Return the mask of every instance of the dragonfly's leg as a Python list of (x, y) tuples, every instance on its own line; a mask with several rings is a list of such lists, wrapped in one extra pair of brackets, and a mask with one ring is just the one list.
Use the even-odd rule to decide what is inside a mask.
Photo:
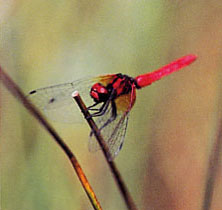
[(93, 113), (93, 115), (96, 114), (101, 113), (104, 108), (105, 107), (107, 102), (103, 102), (102, 106), (100, 108), (94, 109), (90, 109), (90, 111), (97, 111)]
[(99, 111), (92, 114), (91, 115), (92, 117), (96, 117), (104, 115), (107, 109), (110, 102), (110, 100), (108, 100), (105, 102), (104, 103), (99, 109)]
[[(99, 128), (100, 131), (110, 123), (116, 119), (117, 113), (116, 105), (114, 101), (112, 99), (111, 103), (112, 107), (112, 114), (110, 118), (103, 124), (104, 125)], [(90, 132), (90, 138), (93, 134), (93, 131)]]
[(88, 107), (87, 106), (87, 110), (91, 110), (94, 111), (94, 110), (98, 111), (100, 109), (92, 109), (92, 107), (94, 107), (99, 104), (99, 102), (95, 102), (94, 104)]
[(97, 110), (95, 109), (90, 109), (90, 111), (95, 111), (93, 110), (97, 111), (97, 112), (90, 114), (91, 115), (87, 118), (97, 117), (102, 115), (105, 114), (106, 111), (109, 104), (109, 101), (105, 101), (107, 102), (104, 102), (102, 106), (98, 109)]
[(109, 124), (116, 119), (117, 113), (116, 105), (114, 101), (112, 99), (111, 103), (112, 107), (112, 114), (110, 118), (105, 122), (103, 126), (99, 128), (101, 130)]
[(99, 111), (101, 109), (99, 108), (91, 108), (87, 110), (91, 111)]

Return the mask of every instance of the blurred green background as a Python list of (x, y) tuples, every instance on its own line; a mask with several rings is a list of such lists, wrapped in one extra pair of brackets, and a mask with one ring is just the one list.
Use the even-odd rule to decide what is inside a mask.
[[(133, 197), (138, 209), (171, 210), (201, 209), (208, 161), (217, 130), (217, 123), (220, 116), (220, 108), (219, 93), (221, 81), (222, 55), (222, 1), (164, 1), (158, 0), (148, 1), (92, 1), (18, 0), (0, 1), (0, 64), (13, 79), (26, 93), (37, 88), (72, 81), (83, 77), (119, 72), (133, 76), (151, 71), (186, 54), (192, 53), (198, 55), (198, 60), (189, 67), (137, 92), (137, 101), (131, 113), (124, 146), (115, 161)], [(30, 210), (93, 209), (68, 159), (43, 128), (1, 84), (1, 128), (0, 132), (1, 178), (1, 210)], [(51, 122), (77, 156), (104, 209), (126, 209), (112, 176), (101, 152), (89, 153), (87, 148), (89, 128), (86, 124), (67, 124)], [(220, 167), (216, 181), (212, 209), (221, 209), (222, 180)]]

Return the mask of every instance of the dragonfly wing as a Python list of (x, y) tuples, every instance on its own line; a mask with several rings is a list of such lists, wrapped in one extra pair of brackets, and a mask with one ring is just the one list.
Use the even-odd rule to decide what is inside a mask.
[(45, 113), (47, 117), (53, 120), (69, 123), (77, 122), (81, 119), (83, 119), (79, 114), (79, 118), (77, 113), (81, 114), (80, 111), (72, 97), (72, 93), (77, 90), (87, 106), (91, 106), (94, 102), (90, 95), (90, 90), (93, 84), (97, 82), (100, 82), (104, 84), (108, 83), (116, 75), (107, 75), (105, 76), (101, 76), (93, 78), (87, 78), (69, 83), (42, 88), (34, 90), (29, 93), (28, 97), (37, 107), (37, 108)]
[[(117, 155), (121, 148), (124, 141), (125, 136), (128, 122), (128, 116), (129, 114), (125, 115), (127, 116), (121, 115), (117, 115), (117, 118), (109, 124), (102, 129), (100, 131), (109, 149), (109, 150), (111, 157), (108, 158), (111, 160)], [(99, 117), (96, 117), (94, 120), (99, 129), (103, 126), (104, 122), (106, 122), (111, 116), (112, 111), (111, 110), (111, 105), (110, 105), (107, 111), (103, 116)], [(90, 135), (89, 144), (89, 151), (94, 152), (100, 149), (101, 149), (92, 131), (91, 131)]]
[[(113, 121), (103, 128), (100, 131), (109, 149), (110, 155), (112, 155), (108, 158), (111, 160), (115, 158), (121, 149), (124, 141), (128, 122), (129, 114), (132, 107), (135, 101), (136, 96), (135, 95), (135, 91), (133, 87), (133, 91), (126, 95), (121, 96), (115, 101), (117, 108), (117, 117)], [(95, 117), (94, 119), (96, 124), (97, 124), (98, 128), (101, 128), (107, 120), (111, 118), (112, 114), (112, 107), (110, 103), (109, 106), (105, 114), (99, 117)], [(93, 152), (99, 150), (100, 146), (94, 136), (93, 132), (90, 133), (89, 146), (89, 150)]]
[[(72, 93), (75, 91), (79, 91), (81, 95), (84, 99), (84, 100), (93, 102), (92, 101), (89, 96), (90, 85), (92, 85), (93, 81), (89, 80), (84, 80), (80, 81), (76, 81), (71, 83), (67, 83), (38, 89), (30, 92), (28, 96), (28, 97), (37, 107), (39, 109), (45, 113), (48, 118), (58, 121), (71, 123), (79, 120), (76, 119), (81, 119), (79, 116), (78, 118), (76, 113), (79, 113), (79, 110), (72, 97)], [(85, 89), (89, 90), (85, 92), (81, 90), (87, 90)]]
[(123, 145), (126, 133), (127, 126), (128, 124), (128, 120), (129, 114), (125, 115), (127, 116), (122, 116), (121, 119), (119, 119), (118, 123), (114, 129), (114, 130), (110, 136), (108, 140), (108, 142), (110, 153), (111, 157), (110, 155), (109, 160), (112, 160), (117, 156)]

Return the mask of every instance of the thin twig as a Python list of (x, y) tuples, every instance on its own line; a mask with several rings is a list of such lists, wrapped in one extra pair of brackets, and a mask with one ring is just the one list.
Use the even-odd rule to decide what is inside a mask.
[(207, 174), (206, 179), (205, 190), (204, 199), (203, 203), (202, 210), (210, 210), (213, 198), (213, 193), (215, 185), (216, 177), (218, 170), (220, 162), (220, 154), (222, 151), (222, 120), (221, 101), (222, 98), (221, 91), (219, 91), (218, 104), (219, 104), (218, 109), (219, 120), (217, 124), (217, 133), (215, 141), (212, 148), (209, 161)]
[(132, 210), (136, 210), (137, 209), (122, 178), (120, 173), (117, 168), (114, 162), (109, 160), (110, 154), (109, 150), (99, 130), (91, 116), (86, 106), (77, 91), (76, 90), (73, 94), (73, 98), (74, 98), (88, 123), (94, 134), (100, 146), (101, 147), (107, 162), (118, 186), (128, 208), (128, 209)]
[(5, 73), (1, 67), (0, 68), (0, 78), (7, 89), (22, 103), (25, 107), (40, 123), (51, 135), (58, 144), (63, 150), (68, 157), (72, 164), (83, 187), (91, 203), (95, 210), (101, 210), (102, 208), (96, 197), (96, 196), (85, 175), (76, 157), (75, 156), (66, 144), (58, 134), (52, 127), (39, 111), (36, 109), (34, 105), (29, 102), (22, 91), (21, 90), (9, 76)]
[[(213, 193), (215, 185), (216, 179), (216, 177), (218, 170), (221, 158), (222, 148), (222, 115), (221, 104), (222, 96), (221, 92), (222, 92), (221, 86), (219, 86), (218, 91), (219, 95), (218, 96), (218, 111), (217, 116), (219, 116), (218, 119), (219, 119), (217, 125), (217, 132), (215, 138), (216, 138), (214, 142), (213, 147), (211, 151), (208, 167), (206, 179), (205, 188), (204, 200), (203, 201), (202, 210), (210, 210), (213, 198)], [(219, 82), (221, 82), (222, 75), (221, 73), (219, 78), (220, 78)]]
[(216, 138), (216, 142), (214, 143), (210, 158), (209, 163), (209, 167), (208, 167), (206, 183), (205, 189), (204, 200), (202, 210), (210, 210), (212, 202), (214, 186), (215, 186), (216, 175), (217, 173), (220, 161), (220, 154), (222, 150), (222, 121), (220, 118), (220, 122), (218, 124), (218, 133)]

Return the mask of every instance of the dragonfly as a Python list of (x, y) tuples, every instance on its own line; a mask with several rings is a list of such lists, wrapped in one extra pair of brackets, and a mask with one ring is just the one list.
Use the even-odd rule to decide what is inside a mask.
[[(76, 122), (76, 114), (79, 112), (73, 104), (72, 92), (78, 91), (86, 104), (91, 116), (94, 120), (108, 147), (110, 155), (109, 160), (113, 160), (117, 155), (121, 149), (124, 141), (130, 112), (136, 100), (136, 90), (150, 85), (161, 78), (179, 70), (189, 65), (196, 60), (197, 56), (195, 55), (189, 54), (178, 59), (152, 72), (140, 75), (134, 78), (122, 73), (105, 75), (92, 78), (87, 78), (78, 80), (68, 83), (37, 89), (30, 92), (28, 96), (35, 105), (46, 114), (49, 118), (61, 121), (70, 122)], [(97, 151), (100, 147), (92, 130), (89, 135), (89, 152)]]

